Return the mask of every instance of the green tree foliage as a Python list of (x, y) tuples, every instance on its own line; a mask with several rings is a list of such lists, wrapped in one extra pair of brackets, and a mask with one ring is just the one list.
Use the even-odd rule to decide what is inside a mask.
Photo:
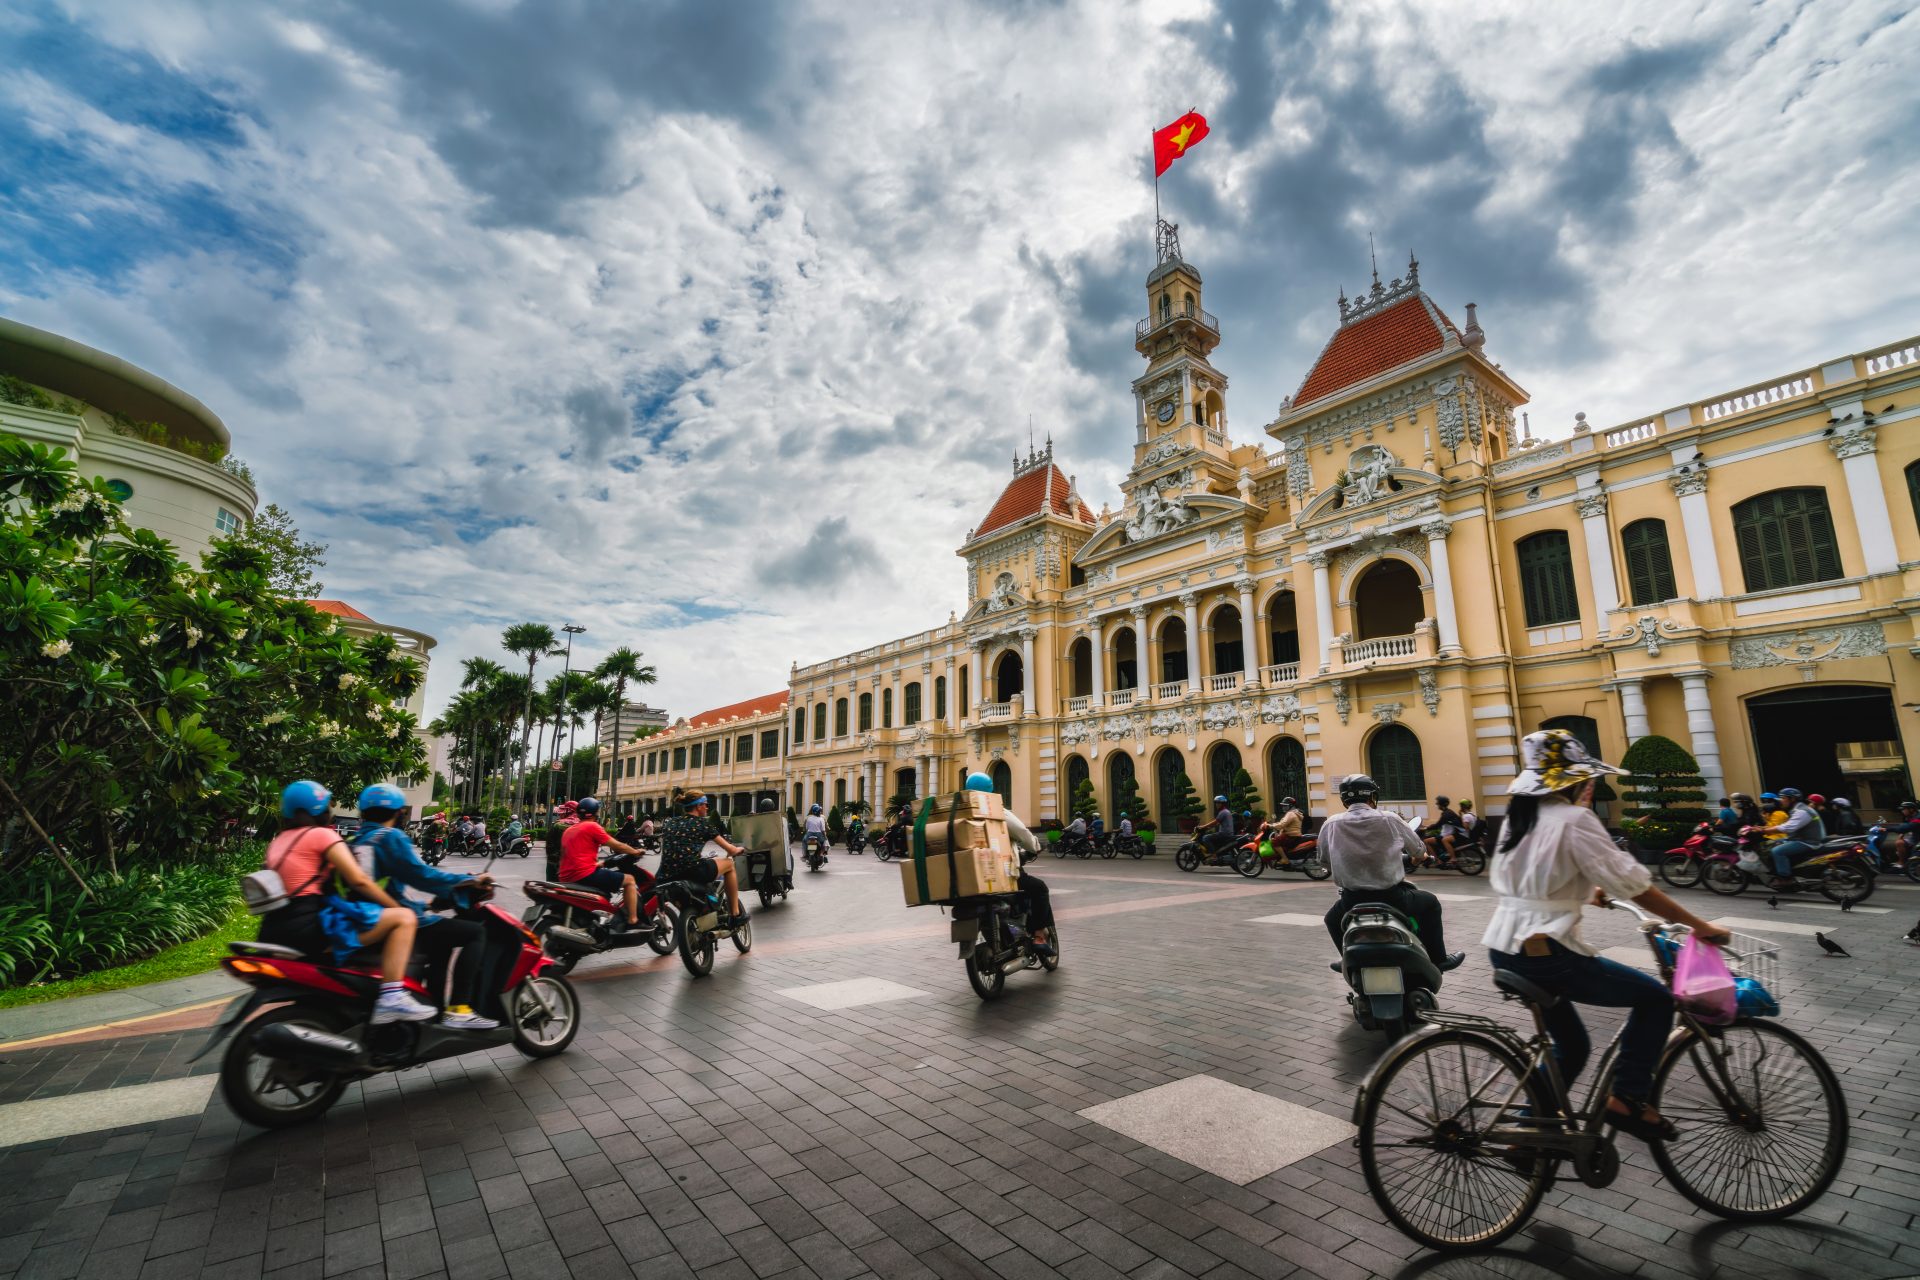
[(1191, 780), (1185, 771), (1181, 771), (1174, 780), (1172, 797), (1165, 808), (1177, 816), (1183, 831), (1192, 831), (1201, 816), (1207, 812), (1207, 805), (1197, 793)]
[(1676, 842), (1700, 822), (1710, 818), (1704, 804), (1707, 798), (1697, 762), (1683, 747), (1664, 736), (1650, 735), (1633, 742), (1620, 763), (1628, 772), (1623, 782), (1627, 795), (1626, 813), (1631, 821), (1633, 838), (1647, 848)]
[(1265, 815), (1259, 790), (1249, 772), (1243, 768), (1236, 771), (1232, 777), (1227, 795), (1230, 807), (1236, 816), (1251, 811), (1256, 822), (1264, 819)]
[(183, 563), (159, 535), (128, 525), (102, 482), (81, 483), (71, 462), (53, 450), (0, 434), (0, 681), (8, 692), (8, 730), (0, 740), (0, 876), (64, 855), (80, 873), (183, 862), (276, 816), (278, 789), (291, 778), (313, 777), (345, 796), (382, 777), (422, 775), (426, 760), (404, 702), (421, 684), (421, 667), (387, 635), (356, 640), (335, 628), (335, 620), (273, 590), (267, 553), (234, 538), (215, 542), (198, 570)]
[(323, 587), (314, 574), (325, 566), (326, 545), (303, 540), (289, 513), (271, 502), (225, 541), (254, 549), (266, 556), (268, 589), (283, 597), (299, 601), (319, 597)]
[(846, 834), (846, 822), (841, 806), (837, 804), (829, 808), (826, 818), (826, 827), (829, 843), (844, 843)]
[(1119, 785), (1113, 798), (1112, 824), (1116, 829), (1122, 815), (1128, 815), (1134, 823), (1136, 830), (1143, 825), (1151, 825), (1151, 820), (1145, 809), (1140, 796), (1137, 779), (1129, 774)]
[(1091, 779), (1082, 779), (1077, 785), (1071, 801), (1071, 811), (1072, 816), (1090, 821), (1099, 814), (1099, 805)]

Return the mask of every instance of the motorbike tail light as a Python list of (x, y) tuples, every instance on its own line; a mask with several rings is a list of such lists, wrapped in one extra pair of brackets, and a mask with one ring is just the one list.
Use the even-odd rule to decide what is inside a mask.
[(1348, 932), (1347, 940), (1353, 942), (1376, 943), (1397, 943), (1405, 940), (1401, 931), (1390, 926), (1380, 925), (1367, 927), (1357, 926)]
[(1362, 993), (1369, 995), (1404, 994), (1405, 989), (1403, 972), (1398, 967), (1364, 967), (1360, 972)]
[(285, 978), (284, 972), (274, 965), (264, 961), (241, 958), (235, 958), (228, 961), (229, 970), (237, 975), (246, 975), (273, 978)]

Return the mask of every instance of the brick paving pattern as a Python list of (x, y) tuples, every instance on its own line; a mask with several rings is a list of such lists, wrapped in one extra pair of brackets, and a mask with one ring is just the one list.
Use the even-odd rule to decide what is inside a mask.
[[(1079, 1110), (1201, 1072), (1346, 1119), (1359, 1081), (1385, 1044), (1350, 1021), (1323, 929), (1249, 920), (1322, 911), (1333, 890), (1293, 879), (1180, 876), (1163, 860), (1036, 867), (1063, 889), (1061, 971), (1015, 975), (994, 1005), (973, 997), (938, 913), (900, 907), (897, 870), (840, 854), (784, 904), (758, 915), (752, 956), (722, 948), (711, 979), (693, 981), (677, 962), (628, 953), (586, 961), (577, 973), (585, 1027), (569, 1053), (535, 1064), (508, 1049), (439, 1063), (351, 1088), (323, 1123), (270, 1135), (239, 1124), (216, 1097), (204, 1114), (0, 1151), (0, 1277), (512, 1277), (897, 1278), (1412, 1276), (1905, 1276), (1920, 1273), (1920, 1158), (1908, 1145), (1920, 1124), (1920, 1088), (1912, 1068), (1920, 1021), (1907, 976), (1917, 955), (1897, 940), (1920, 911), (1920, 890), (1883, 889), (1884, 916), (1778, 913), (1833, 929), (1856, 958), (1825, 959), (1811, 940), (1781, 933), (1784, 1021), (1811, 1036), (1841, 1075), (1853, 1119), (1852, 1152), (1833, 1191), (1796, 1221), (1774, 1225), (1727, 1224), (1692, 1210), (1629, 1139), (1621, 1178), (1608, 1190), (1556, 1187), (1529, 1228), (1496, 1255), (1436, 1260), (1383, 1224), (1345, 1142), (1239, 1187), (1081, 1118)], [(183, 1076), (204, 1029), (0, 1049), (0, 1103)], [(881, 975), (932, 996), (819, 1011), (778, 992)], [(1520, 1020), (1491, 990), (1480, 952), (1443, 992), (1446, 1006)], [(1423, 882), (1477, 900), (1447, 903), (1450, 934), (1471, 945), (1488, 911), (1481, 882), (1429, 876)], [(1761, 899), (1727, 905), (1693, 892), (1690, 905), (1751, 917), (1769, 915)], [(1603, 946), (1635, 940), (1617, 915), (1588, 928)], [(1596, 1010), (1589, 1022), (1604, 1035), (1615, 1020)]]

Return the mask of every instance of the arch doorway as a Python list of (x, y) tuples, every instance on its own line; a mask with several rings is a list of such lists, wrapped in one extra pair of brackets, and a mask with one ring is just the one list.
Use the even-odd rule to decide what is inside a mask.
[(895, 796), (911, 801), (917, 798), (916, 771), (910, 767), (895, 770)]
[(1207, 774), (1210, 790), (1205, 798), (1208, 802), (1208, 813), (1212, 814), (1215, 807), (1212, 802), (1213, 796), (1227, 796), (1231, 799), (1233, 777), (1241, 769), (1241, 757), (1238, 749), (1228, 742), (1217, 743), (1209, 750)]
[(1116, 631), (1113, 641), (1113, 686), (1116, 690), (1137, 688), (1139, 683), (1138, 645), (1135, 631), (1129, 627)]
[(1804, 792), (1846, 796), (1862, 811), (1892, 811), (1905, 797), (1907, 763), (1891, 691), (1883, 687), (1821, 684), (1801, 686), (1749, 698), (1746, 703), (1760, 773), (1747, 791), (1793, 786)]
[(1179, 778), (1184, 774), (1185, 762), (1182, 753), (1174, 747), (1164, 747), (1155, 756), (1155, 796), (1157, 823), (1160, 830), (1171, 833), (1180, 831), (1183, 815), (1179, 813), (1177, 805)]
[(1419, 741), (1412, 731), (1401, 724), (1385, 725), (1374, 733), (1367, 747), (1368, 772), (1378, 784), (1382, 801), (1424, 803), (1426, 795), (1423, 755)]
[(1145, 813), (1122, 808), (1137, 785), (1134, 758), (1123, 750), (1110, 754), (1107, 769), (1108, 790), (1107, 797), (1113, 807), (1111, 824), (1117, 828), (1120, 816), (1123, 811), (1138, 825), (1145, 819)]
[(1090, 767), (1085, 757), (1076, 754), (1067, 757), (1064, 775), (1066, 784), (1063, 820), (1070, 820), (1079, 796), (1081, 783), (1091, 781)]
[(1160, 627), (1159, 640), (1161, 668), (1159, 675), (1160, 683), (1188, 680), (1189, 659), (1188, 654), (1189, 643), (1184, 618), (1177, 615), (1166, 620)]
[(1285, 591), (1274, 597), (1268, 604), (1267, 621), (1271, 664), (1297, 664), (1300, 660), (1300, 650), (1296, 600), (1292, 591)]
[(1382, 559), (1366, 569), (1352, 590), (1352, 606), (1356, 639), (1362, 640), (1391, 636), (1410, 635), (1426, 615), (1419, 574), (1413, 567), (1398, 559)]
[(1009, 811), (1014, 811), (1014, 802), (1011, 769), (1004, 760), (995, 760), (988, 771), (996, 791)]
[(1305, 814), (1307, 808), (1307, 782), (1304, 746), (1297, 740), (1285, 736), (1274, 739), (1267, 750), (1267, 769), (1270, 782), (1271, 812), (1280, 814), (1282, 800), (1293, 797)]
[(1210, 616), (1212, 643), (1212, 672), (1217, 675), (1248, 670), (1244, 651), (1240, 610), (1235, 604), (1225, 604), (1215, 609)]
[(1024, 669), (1021, 654), (1014, 650), (1006, 650), (994, 664), (995, 701), (1006, 703), (1024, 691)]
[(1070, 649), (1071, 687), (1073, 697), (1089, 696), (1092, 692), (1093, 650), (1091, 640), (1085, 637), (1075, 640)]

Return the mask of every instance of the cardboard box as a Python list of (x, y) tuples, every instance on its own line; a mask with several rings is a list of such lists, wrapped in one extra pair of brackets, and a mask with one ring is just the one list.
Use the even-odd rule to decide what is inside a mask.
[(944, 825), (949, 816), (991, 820), (1003, 820), (1005, 816), (1003, 801), (998, 793), (964, 790), (957, 793), (931, 797), (933, 807), (928, 819), (929, 828), (936, 824)]
[[(985, 846), (962, 849), (936, 855), (929, 853), (922, 858), (909, 857), (901, 866), (903, 889), (906, 905), (913, 906), (950, 902), (958, 898), (1015, 892), (1017, 888), (1017, 862), (1005, 846), (1004, 823), (967, 823), (968, 826), (998, 827), (1001, 835), (1000, 847), (994, 848), (990, 840)], [(956, 823), (956, 834), (962, 824)]]

